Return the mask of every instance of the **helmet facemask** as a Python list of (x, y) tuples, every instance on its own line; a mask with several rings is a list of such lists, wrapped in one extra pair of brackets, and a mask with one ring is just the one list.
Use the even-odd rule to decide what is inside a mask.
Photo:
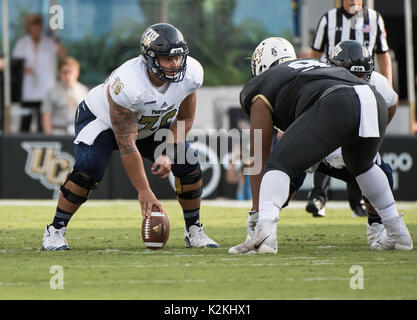
[[(185, 75), (186, 69), (187, 64), (186, 66), (187, 55), (181, 55), (181, 60), (179, 68), (177, 69), (166, 68), (161, 66), (158, 58), (161, 56), (157, 56), (154, 60), (154, 68), (155, 68), (157, 72), (156, 73), (151, 70), (159, 79), (164, 81), (171, 82), (178, 82), (182, 81)], [(169, 76), (169, 74), (176, 74), (173, 76)]]

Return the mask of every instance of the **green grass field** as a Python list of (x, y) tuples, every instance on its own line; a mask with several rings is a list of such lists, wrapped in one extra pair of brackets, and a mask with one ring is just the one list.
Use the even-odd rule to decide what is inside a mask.
[[(352, 218), (349, 209), (327, 209), (326, 218), (313, 218), (302, 209), (287, 208), (282, 211), (278, 229), (279, 252), (275, 255), (232, 256), (227, 253), (228, 248), (243, 241), (245, 237), (245, 209), (202, 206), (202, 219), (206, 233), (221, 245), (221, 249), (188, 249), (184, 248), (182, 215), (178, 203), (170, 201), (162, 202), (170, 218), (171, 228), (170, 238), (165, 248), (159, 252), (146, 249), (140, 237), (141, 220), (137, 203), (133, 201), (91, 201), (81, 208), (71, 221), (67, 233), (70, 251), (62, 252), (45, 252), (40, 249), (44, 226), (52, 220), (55, 204), (44, 204), (41, 200), (30, 205), (10, 206), (0, 203), (0, 299), (345, 299), (417, 299), (417, 257), (416, 250), (405, 252), (377, 252), (369, 250), (365, 234), (365, 218)], [(64, 290), (51, 290), (50, 285), (52, 265), (61, 265), (64, 271)], [(363, 267), (364, 289), (350, 289), (351, 268), (354, 264)], [(406, 206), (404, 218), (413, 237), (417, 234), (417, 206)]]

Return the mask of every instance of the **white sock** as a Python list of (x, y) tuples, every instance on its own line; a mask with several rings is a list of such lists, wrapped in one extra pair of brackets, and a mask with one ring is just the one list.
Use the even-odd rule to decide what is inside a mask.
[(259, 198), (259, 220), (266, 220), (275, 221), (279, 220), (279, 213), (283, 205), (288, 198), (289, 190), (290, 179), (288, 175), (281, 171), (277, 170), (273, 170), (267, 172), (263, 177), (261, 184)]
[(383, 222), (399, 215), (397, 211), (395, 201), (386, 176), (382, 170), (375, 164), (371, 169), (357, 176), (356, 179), (360, 188), (362, 192), (365, 196), (370, 202), (373, 206), (381, 218)]

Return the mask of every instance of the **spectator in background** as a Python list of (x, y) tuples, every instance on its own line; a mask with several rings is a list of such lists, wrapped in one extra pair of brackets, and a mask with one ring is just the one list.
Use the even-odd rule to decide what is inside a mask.
[[(320, 59), (327, 62), (331, 51), (340, 41), (349, 40), (356, 40), (365, 46), (371, 54), (372, 58), (376, 55), (380, 73), (388, 79), (392, 87), (392, 66), (383, 18), (378, 12), (363, 6), (363, 0), (343, 0), (341, 8), (334, 8), (325, 13), (321, 18), (319, 22), (316, 30), (311, 48), (311, 58)], [(316, 172), (314, 175), (314, 180), (313, 187), (309, 194), (306, 210), (316, 216), (323, 216), (325, 211), (325, 204), (327, 200), (330, 181), (330, 177), (322, 173)], [(367, 216), (366, 209), (362, 198), (361, 191), (355, 185), (347, 183), (348, 195), (348, 200), (354, 216)]]
[(60, 81), (48, 90), (42, 104), (41, 110), (42, 114), (42, 123), (43, 129), (46, 134), (69, 134), (74, 135), (74, 121), (75, 111), (78, 105), (84, 98), (88, 92), (88, 88), (77, 80), (80, 72), (80, 66), (77, 60), (71, 57), (66, 57), (67, 58), (60, 60), (58, 72)]
[[(41, 103), (48, 89), (55, 84), (55, 72), (56, 56), (63, 58), (67, 55), (63, 46), (54, 39), (50, 37), (43, 35), (43, 20), (41, 14), (32, 14), (25, 17), (25, 25), (26, 35), (19, 39), (16, 44), (12, 53), (12, 57), (25, 59), (22, 95), (22, 108), (29, 108), (37, 113), (37, 131), (42, 132), (40, 112)], [(29, 132), (32, 119), (32, 112), (31, 114), (22, 116), (20, 130), (24, 132)]]

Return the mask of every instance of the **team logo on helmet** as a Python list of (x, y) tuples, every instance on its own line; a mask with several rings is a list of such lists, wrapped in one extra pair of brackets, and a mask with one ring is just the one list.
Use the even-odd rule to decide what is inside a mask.
[(264, 48), (259, 48), (259, 49), (255, 51), (253, 55), (252, 60), (254, 62), (260, 63), (261, 61), (261, 60), (263, 53)]
[(342, 50), (341, 46), (339, 45), (337, 45), (332, 51), (330, 55), (330, 58), (332, 58), (338, 55)]
[(159, 36), (159, 33), (158, 33), (154, 30), (151, 28), (149, 28), (144, 35), (143, 42), (143, 46), (148, 47), (151, 42), (156, 40)]
[(277, 37), (269, 37), (271, 38), (264, 39), (255, 49), (252, 56), (251, 69), (252, 77), (256, 76), (262, 73), (267, 70), (272, 66), (278, 64), (288, 61), (296, 59), (295, 51), (293, 47), (290, 42), (283, 38)]

